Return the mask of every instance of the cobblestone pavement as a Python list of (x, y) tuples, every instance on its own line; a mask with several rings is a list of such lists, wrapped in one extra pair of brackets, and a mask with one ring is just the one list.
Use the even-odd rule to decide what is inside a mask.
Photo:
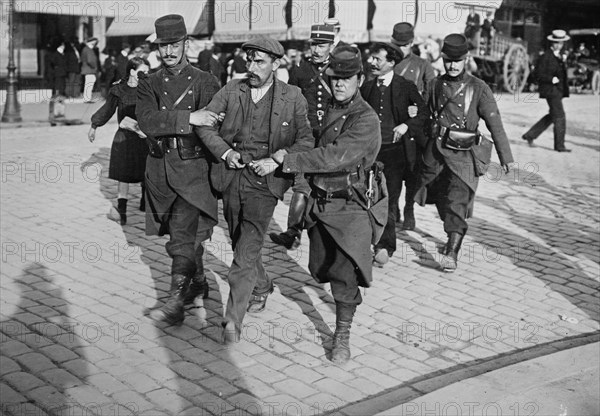
[[(0, 394), (3, 414), (175, 415), (230, 414), (369, 414), (395, 406), (434, 389), (433, 377), (461, 371), (466, 378), (472, 365), (534, 348), (552, 350), (557, 341), (598, 333), (600, 326), (599, 156), (598, 97), (579, 95), (564, 101), (569, 119), (568, 154), (553, 153), (550, 132), (541, 137), (536, 148), (528, 148), (519, 136), (547, 109), (545, 103), (527, 103), (527, 97), (502, 96), (500, 104), (519, 169), (504, 177), (496, 164), (482, 180), (456, 273), (449, 275), (437, 270), (438, 248), (446, 239), (434, 208), (417, 208), (417, 231), (399, 233), (399, 250), (385, 267), (374, 271), (374, 286), (366, 291), (351, 332), (352, 361), (343, 367), (335, 366), (328, 359), (335, 314), (329, 287), (317, 285), (307, 273), (308, 240), (296, 251), (285, 251), (266, 241), (264, 255), (267, 271), (275, 277), (276, 288), (263, 313), (247, 316), (241, 343), (227, 349), (219, 344), (219, 326), (228, 290), (226, 271), (233, 257), (222, 219), (207, 247), (206, 262), (211, 289), (210, 298), (189, 309), (183, 326), (175, 328), (153, 323), (145, 315), (147, 309), (163, 301), (168, 289), (170, 262), (164, 251), (165, 238), (144, 236), (143, 215), (137, 210), (140, 188), (133, 185), (126, 227), (105, 218), (116, 197), (116, 184), (107, 177), (110, 144), (116, 123), (100, 129), (93, 145), (86, 138), (88, 126), (2, 128), (2, 166), (0, 350)], [(277, 207), (269, 231), (280, 231), (286, 224), (288, 195)]]

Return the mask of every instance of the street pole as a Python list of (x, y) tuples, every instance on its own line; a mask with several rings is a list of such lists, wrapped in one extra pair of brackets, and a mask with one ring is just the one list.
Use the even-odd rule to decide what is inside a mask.
[(15, 0), (10, 0), (8, 14), (9, 48), (7, 85), (6, 90), (6, 101), (3, 115), (2, 116), (2, 122), (14, 123), (22, 121), (19, 105), (17, 98), (18, 84), (18, 80), (16, 76), (16, 68), (14, 60), (14, 12)]

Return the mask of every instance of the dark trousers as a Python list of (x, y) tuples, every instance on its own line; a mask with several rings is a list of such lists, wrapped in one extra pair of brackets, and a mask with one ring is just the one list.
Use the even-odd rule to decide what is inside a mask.
[(257, 176), (247, 168), (237, 172), (227, 190), (223, 194), (223, 209), (233, 247), (234, 257), (228, 275), (230, 290), (225, 316), (227, 322), (234, 322), (237, 330), (241, 330), (242, 323), (251, 294), (261, 295), (269, 292), (273, 283), (265, 271), (262, 260), (262, 249), (265, 236), (278, 199), (272, 194), (267, 185), (266, 178)]
[(536, 138), (552, 124), (554, 124), (554, 150), (563, 149), (565, 146), (566, 124), (566, 115), (563, 106), (562, 97), (557, 96), (546, 98), (549, 106), (549, 113), (542, 117), (538, 122), (533, 125), (529, 131), (525, 133), (524, 138), (532, 140)]
[(79, 97), (81, 94), (81, 74), (77, 73), (70, 72), (67, 74), (66, 89), (66, 97)]
[(428, 187), (428, 202), (435, 202), (439, 214), (444, 224), (444, 230), (448, 235), (453, 232), (465, 235), (468, 229), (468, 225), (466, 220), (470, 204), (471, 206), (475, 194), (471, 188), (447, 167), (445, 167), (437, 177)]
[(353, 260), (343, 251), (340, 248), (322, 223), (318, 222), (309, 229), (308, 233), (310, 241), (310, 258), (316, 256), (325, 259), (321, 264), (321, 270), (316, 271), (310, 270), (314, 274), (321, 274), (325, 273), (326, 280), (329, 280), (333, 297), (336, 303), (341, 302), (341, 303), (357, 305), (362, 303), (362, 298), (358, 284), (358, 270)]
[(202, 267), (202, 262), (201, 253), (199, 259), (196, 251), (196, 246), (210, 237), (212, 232), (214, 221), (204, 215), (201, 210), (188, 202), (180, 196), (177, 196), (172, 206), (169, 221), (169, 225), (170, 241), (166, 243), (166, 248), (167, 252), (174, 260), (172, 266), (172, 273), (190, 275), (194, 273), (197, 266)]
[(375, 247), (376, 249), (385, 248), (391, 256), (396, 250), (396, 221), (397, 221), (399, 198), (402, 192), (403, 181), (406, 181), (406, 188), (405, 209), (412, 209), (414, 202), (416, 175), (409, 170), (404, 151), (400, 142), (395, 144), (383, 144), (381, 149), (376, 159), (384, 164), (384, 173), (389, 194), (388, 211), (388, 219), (381, 238)]

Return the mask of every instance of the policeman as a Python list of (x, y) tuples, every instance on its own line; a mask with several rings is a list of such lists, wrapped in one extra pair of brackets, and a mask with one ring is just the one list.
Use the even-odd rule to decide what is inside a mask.
[[(479, 176), (484, 175), (490, 162), (492, 145), (495, 148), (504, 172), (508, 173), (512, 165), (513, 159), (510, 147), (492, 91), (483, 81), (465, 73), (465, 64), (468, 53), (468, 40), (463, 34), (450, 34), (444, 40), (442, 54), (446, 74), (434, 80), (429, 98), (429, 106), (433, 119), (431, 134), (424, 156), (424, 164), (418, 183), (418, 190), (415, 199), (421, 206), (427, 203), (435, 203), (444, 225), (448, 238), (440, 265), (445, 272), (453, 272), (457, 267), (458, 252), (468, 228), (466, 220), (472, 215), (474, 198), (478, 183)], [(492, 136), (491, 140), (479, 133), (477, 129), (480, 119), (484, 120)]]
[[(326, 73), (335, 37), (334, 26), (326, 25), (312, 25), (311, 30), (311, 36), (309, 40), (312, 55), (309, 61), (302, 61), (300, 66), (291, 68), (289, 84), (299, 86), (308, 104), (308, 116), (313, 132), (314, 137), (318, 140), (320, 132), (324, 125), (325, 113), (332, 96), (329, 84), (329, 77)], [(300, 244), (303, 225), (303, 218), (306, 206), (308, 188), (304, 184), (301, 174), (297, 179), (289, 207), (287, 230), (282, 233), (270, 233), (269, 235), (272, 241), (289, 249), (297, 248)]]
[[(333, 51), (330, 66), (326, 71), (330, 78), (330, 84), (334, 99), (328, 110), (321, 138), (316, 148), (306, 152), (286, 154), (285, 150), (277, 152), (273, 157), (276, 162), (282, 164), (284, 173), (304, 173), (308, 175), (311, 191), (307, 211), (307, 227), (310, 240), (309, 267), (312, 276), (320, 283), (330, 282), (336, 306), (336, 325), (333, 342), (332, 361), (340, 364), (348, 361), (350, 357), (349, 338), (351, 325), (356, 308), (362, 301), (359, 286), (369, 287), (372, 280), (372, 261), (371, 244), (373, 231), (368, 213), (359, 201), (364, 192), (355, 190), (362, 188), (364, 168), (372, 166), (381, 146), (381, 136), (378, 116), (360, 94), (359, 89), (364, 79), (361, 55), (357, 48), (344, 44)], [(384, 217), (387, 218), (387, 203), (386, 199)]]
[(209, 168), (200, 139), (193, 130), (193, 126), (212, 125), (220, 119), (220, 115), (202, 110), (210, 101), (219, 88), (217, 81), (213, 76), (191, 66), (186, 57), (188, 45), (186, 28), (182, 15), (167, 15), (156, 20), (155, 27), (157, 36), (156, 41), (163, 63), (163, 68), (139, 82), (136, 112), (139, 127), (150, 139), (151, 148), (146, 167), (147, 198), (149, 207), (146, 211), (146, 234), (151, 235), (170, 233), (170, 241), (166, 243), (166, 251), (172, 259), (170, 296), (166, 304), (161, 308), (150, 311), (151, 318), (171, 324), (181, 324), (184, 318), (184, 304), (193, 302), (199, 294), (208, 295), (208, 286), (204, 275), (202, 242), (211, 236), (213, 227), (217, 222), (217, 200), (209, 184)]

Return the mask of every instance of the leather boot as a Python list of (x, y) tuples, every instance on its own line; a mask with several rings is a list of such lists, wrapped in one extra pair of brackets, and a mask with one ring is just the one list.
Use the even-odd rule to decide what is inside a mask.
[(343, 364), (349, 361), (351, 355), (350, 351), (349, 342), (350, 330), (356, 308), (356, 305), (336, 302), (336, 328), (334, 333), (331, 358), (332, 362), (336, 364)]
[(440, 266), (444, 272), (450, 273), (454, 272), (457, 268), (457, 263), (458, 255), (462, 242), (464, 235), (454, 232), (449, 235), (448, 241), (446, 245), (445, 252), (440, 262)]
[(117, 210), (119, 215), (119, 219), (120, 225), (125, 225), (127, 221), (127, 217), (126, 213), (127, 209), (127, 202), (128, 200), (124, 198), (118, 198), (117, 201)]
[(304, 225), (304, 216), (307, 203), (307, 199), (306, 195), (300, 192), (294, 192), (289, 206), (288, 221), (288, 229), (282, 233), (270, 233), (269, 235), (272, 241), (279, 245), (283, 246), (287, 249), (295, 249), (300, 245), (302, 232)]
[(208, 298), (209, 288), (204, 271), (203, 260), (204, 246), (200, 243), (195, 251), (195, 272), (192, 276), (185, 296), (184, 303), (186, 305), (193, 303), (196, 298), (201, 294), (203, 299)]
[(414, 230), (416, 227), (416, 221), (414, 215), (414, 209), (412, 205), (408, 206), (407, 204), (404, 209), (404, 215), (403, 230)]
[(141, 212), (145, 212), (146, 189), (145, 184), (143, 181), (141, 184), (141, 193), (139, 209)]
[(168, 302), (161, 307), (150, 312), (150, 317), (154, 320), (164, 322), (171, 325), (181, 325), (184, 319), (184, 301), (187, 290), (190, 283), (190, 278), (182, 274), (174, 273), (171, 279), (171, 285)]

